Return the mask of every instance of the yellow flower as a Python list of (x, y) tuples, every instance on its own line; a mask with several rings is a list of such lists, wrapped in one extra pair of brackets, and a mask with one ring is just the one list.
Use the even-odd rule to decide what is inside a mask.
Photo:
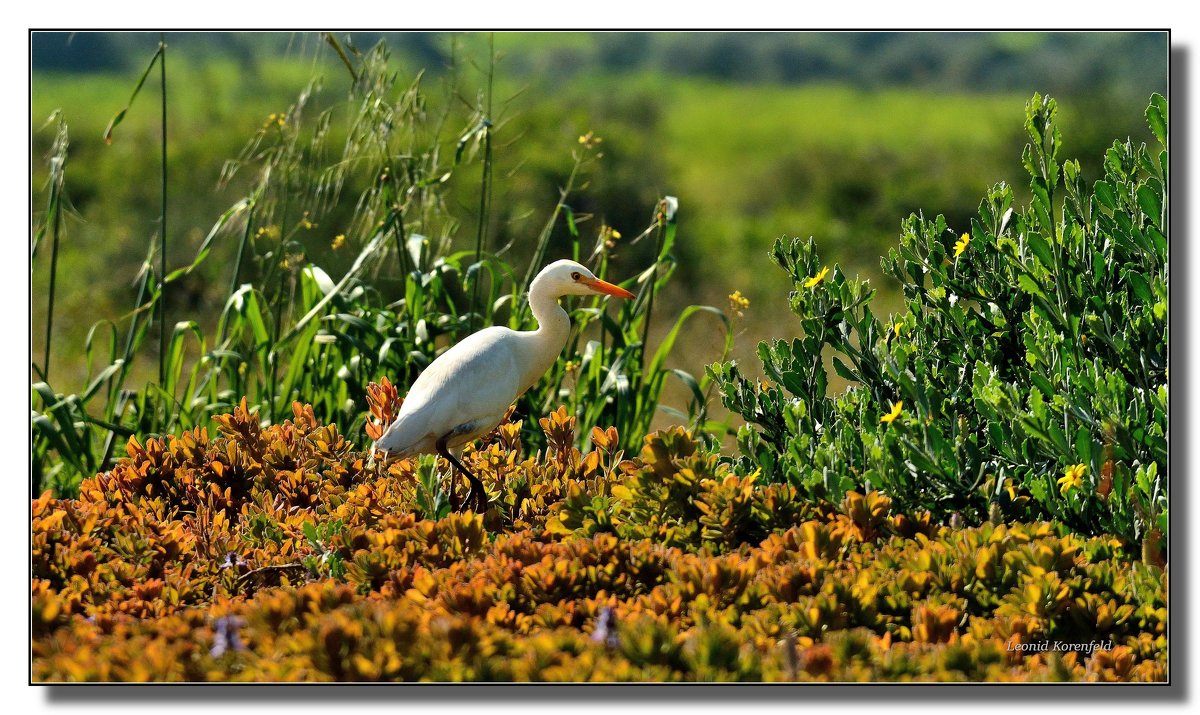
[(957, 258), (965, 251), (971, 240), (969, 233), (964, 233), (955, 244), (954, 249), (954, 257)]
[(579, 137), (578, 142), (586, 147), (586, 148), (591, 149), (595, 148), (597, 145), (603, 141), (601, 137), (595, 135), (593, 131), (590, 131)]
[(335, 251), (339, 250), (345, 245), (346, 239), (344, 234), (339, 234), (335, 236), (331, 244), (331, 249)]
[(740, 291), (736, 290), (728, 296), (730, 304), (730, 310), (739, 318), (744, 316), (744, 310), (750, 306), (750, 301), (741, 294)]
[(601, 226), (599, 238), (606, 248), (611, 249), (615, 247), (617, 241), (622, 237), (620, 232), (614, 228), (605, 224)]
[(897, 401), (892, 406), (891, 410), (888, 414), (881, 417), (880, 422), (889, 424), (895, 421), (900, 415), (903, 409), (903, 401)]
[(1087, 470), (1086, 464), (1076, 464), (1066, 468), (1064, 475), (1056, 481), (1060, 488), (1060, 492), (1063, 496), (1069, 491), (1080, 488), (1083, 483), (1083, 477)]
[(811, 288), (822, 282), (829, 272), (828, 266), (825, 266), (814, 276), (807, 279), (804, 284), (804, 288)]

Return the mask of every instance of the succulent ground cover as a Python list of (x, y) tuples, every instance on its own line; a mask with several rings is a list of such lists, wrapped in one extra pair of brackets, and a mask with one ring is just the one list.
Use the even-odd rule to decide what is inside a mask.
[(244, 407), (222, 418), (214, 436), (200, 428), (163, 440), (129, 441), (126, 459), (81, 485), (79, 499), (57, 499), (48, 493), (32, 502), (33, 677), (35, 681), (566, 680), (570, 681), (1047, 680), (1166, 680), (1166, 574), (1115, 537), (1080, 537), (1056, 522), (938, 526), (924, 513), (898, 511), (882, 494), (849, 492), (839, 504), (801, 499), (794, 488), (737, 472), (681, 429), (651, 434), (637, 456), (615, 451), (616, 434), (595, 432), (589, 453), (573, 448), (575, 420), (561, 410), (539, 421), (549, 447), (533, 455), (522, 452), (519, 420), (508, 420), (467, 458), (486, 484), (492, 504), (486, 514), (448, 514), (431, 462), (374, 463), (299, 403), (292, 419), (266, 428)]

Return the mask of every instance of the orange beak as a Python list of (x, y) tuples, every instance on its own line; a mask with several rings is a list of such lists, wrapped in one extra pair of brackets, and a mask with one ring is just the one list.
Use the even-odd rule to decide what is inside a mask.
[(636, 298), (634, 294), (614, 284), (598, 279), (592, 279), (582, 278), (580, 282), (597, 292), (625, 299), (631, 299)]

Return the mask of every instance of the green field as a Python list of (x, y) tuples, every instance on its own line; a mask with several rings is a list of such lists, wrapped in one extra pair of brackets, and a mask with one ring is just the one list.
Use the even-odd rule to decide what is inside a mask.
[[(900, 219), (911, 212), (944, 213), (955, 226), (972, 213), (980, 191), (998, 180), (1013, 180), (1022, 141), (1017, 130), (1025, 92), (949, 92), (917, 88), (856, 89), (849, 86), (752, 84), (652, 75), (588, 74), (551, 91), (535, 78), (505, 76), (505, 68), (520, 65), (519, 49), (536, 58), (540, 48), (568, 41), (555, 34), (497, 40), (498, 52), (508, 53), (497, 66), (495, 96), (498, 116), (496, 165), (506, 180), (497, 184), (492, 229), (496, 246), (512, 241), (515, 253), (527, 252), (566, 174), (576, 137), (590, 130), (604, 138), (605, 149), (575, 207), (631, 236), (644, 224), (647, 208), (660, 195), (678, 195), (682, 205), (677, 255), (683, 274), (666, 299), (677, 308), (697, 301), (722, 306), (728, 293), (738, 289), (752, 301), (738, 350), (744, 357), (777, 326), (788, 281), (766, 255), (772, 242), (781, 235), (813, 236), (829, 259), (867, 276), (878, 276), (878, 258), (894, 240)], [(96, 318), (117, 319), (129, 309), (132, 283), (157, 218), (157, 88), (152, 80), (109, 147), (100, 140), (108, 120), (126, 103), (138, 72), (123, 74), (35, 74), (32, 97), (35, 191), (44, 186), (44, 153), (53, 132), (38, 129), (60, 108), (72, 135), (66, 193), (78, 210), (78, 221), (68, 221), (62, 259), (64, 272), (77, 278), (63, 287), (57, 331), (66, 346), (78, 346)], [(317, 107), (343, 104), (348, 78), (331, 51), (297, 59), (261, 59), (249, 65), (186, 56), (170, 58), (170, 263), (184, 264), (220, 213), (238, 197), (237, 189), (217, 191), (218, 175), (270, 113), (283, 111), (315, 76), (322, 78)], [(226, 281), (212, 272), (187, 286), (183, 313), (211, 321), (213, 287)], [(1115, 108), (1104, 119), (1118, 131), (1144, 137), (1135, 103)], [(476, 208), (466, 200), (451, 205), (459, 224), (454, 241), (468, 246), (475, 236)], [(1063, 124), (1075, 136), (1094, 134), (1097, 119), (1064, 101)], [(77, 351), (56, 349), (55, 373), (83, 379)], [(480, 70), (466, 64), (458, 79), (460, 96), (472, 99), (485, 80)], [(1086, 169), (1095, 166), (1104, 145), (1078, 147)], [(649, 255), (636, 246), (623, 259), (632, 274)], [(884, 310), (895, 306), (894, 285), (878, 280)], [(327, 221), (312, 240), (326, 244), (340, 229)], [(436, 103), (445, 76), (423, 81)], [(45, 289), (45, 272), (34, 270), (35, 296)], [(451, 125), (444, 136), (448, 147), (464, 127)], [(33, 321), (38, 325), (43, 305), (35, 299)], [(228, 256), (233, 247), (225, 243), (214, 249)], [(331, 273), (343, 267), (330, 255)], [(687, 341), (704, 341), (701, 329)], [(42, 338), (35, 329), (35, 355)]]

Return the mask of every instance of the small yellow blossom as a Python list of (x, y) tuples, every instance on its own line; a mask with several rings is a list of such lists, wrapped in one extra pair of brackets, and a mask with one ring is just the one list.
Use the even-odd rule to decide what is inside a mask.
[(822, 282), (829, 272), (828, 266), (824, 266), (816, 275), (809, 278), (805, 281), (804, 286), (806, 289), (811, 288)]
[(1083, 477), (1087, 470), (1086, 464), (1074, 464), (1065, 469), (1064, 476), (1058, 479), (1057, 483), (1060, 488), (1060, 492), (1063, 496), (1069, 491), (1080, 488), (1083, 483)]
[(622, 238), (621, 233), (611, 226), (605, 224), (600, 227), (599, 235), (599, 239), (603, 244), (605, 248), (610, 249), (614, 248), (618, 239)]
[(593, 149), (594, 148), (603, 141), (601, 137), (595, 135), (593, 131), (589, 131), (584, 135), (580, 136), (578, 140), (579, 143), (589, 149)]
[(346, 239), (344, 234), (339, 234), (335, 236), (331, 243), (331, 249), (335, 251), (339, 250), (345, 245)]
[(900, 415), (903, 409), (903, 401), (897, 401), (892, 405), (891, 410), (888, 414), (881, 417), (880, 422), (889, 424), (895, 421)]
[(964, 233), (955, 244), (954, 249), (954, 257), (957, 258), (966, 250), (971, 240), (969, 233)]
[(303, 216), (299, 222), (299, 227), (306, 229), (310, 229), (314, 228), (318, 225), (314, 223), (309, 219), (309, 212), (305, 211)]
[(905, 326), (904, 320), (897, 320), (891, 327), (894, 334), (898, 336), (900, 335)]
[(750, 305), (750, 301), (746, 298), (737, 290), (736, 290), (728, 296), (731, 312), (735, 314), (738, 318), (744, 317), (744, 312)]
[(580, 366), (577, 362), (572, 360), (568, 360), (564, 365), (564, 370), (568, 373), (572, 373), (576, 371)]
[(264, 123), (264, 128), (268, 128), (274, 125), (283, 128), (286, 124), (286, 115), (283, 113), (270, 113)]

